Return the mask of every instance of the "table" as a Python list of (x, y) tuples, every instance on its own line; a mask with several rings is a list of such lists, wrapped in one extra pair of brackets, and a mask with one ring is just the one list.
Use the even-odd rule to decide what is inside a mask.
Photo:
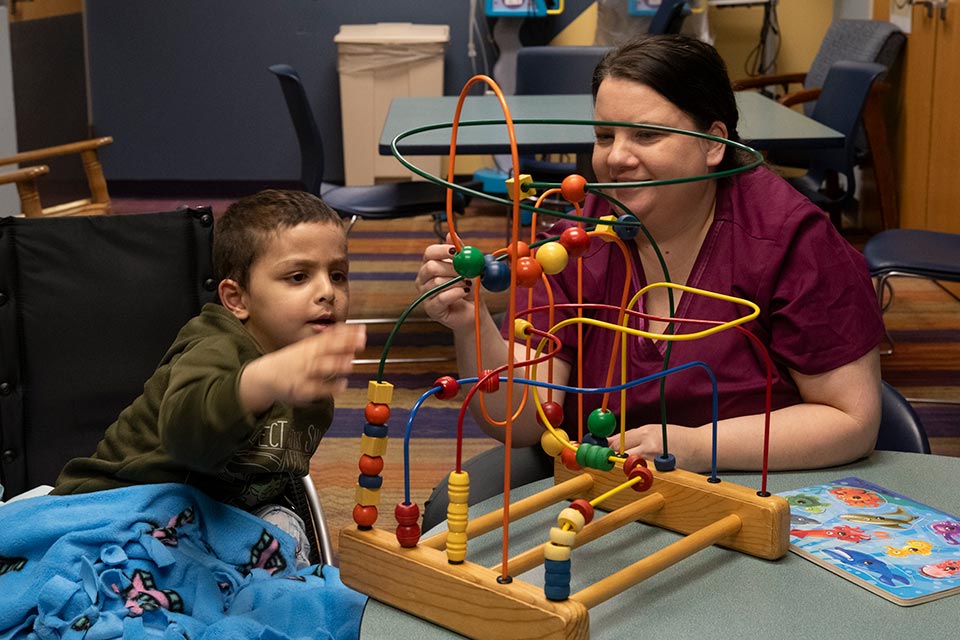
[[(776, 561), (767, 561), (712, 546), (590, 610), (591, 638), (618, 640), (650, 634), (660, 640), (778, 638), (821, 640), (825, 638), (925, 638), (953, 637), (960, 626), (960, 596), (956, 595), (912, 607), (900, 607), (791, 553)], [(857, 476), (960, 516), (960, 492), (955, 490), (960, 472), (960, 458), (875, 451), (870, 458), (840, 468), (771, 474), (768, 488), (776, 493), (848, 476)], [(575, 550), (576, 565), (589, 570), (574, 569), (572, 587), (574, 592), (677, 539), (677, 534), (635, 523)], [(371, 599), (366, 608), (361, 625), (361, 639), (393, 637), (426, 640), (461, 637)], [(550, 508), (511, 525), (511, 555), (543, 542), (559, 511)], [(490, 567), (501, 558), (498, 530), (471, 541), (467, 559)], [(721, 478), (755, 488), (759, 482), (757, 474), (723, 474)], [(544, 480), (511, 492), (514, 501), (547, 487), (553, 480)], [(500, 506), (498, 497), (470, 507), (471, 518)], [(518, 577), (534, 584), (543, 584), (541, 567)]]
[[(759, 150), (840, 147), (845, 143), (842, 134), (757, 93), (744, 91), (735, 93), (740, 113), (739, 135), (747, 144)], [(378, 148), (381, 155), (391, 155), (391, 142), (400, 133), (424, 126), (452, 122), (458, 99), (455, 95), (439, 97), (406, 97), (394, 98), (387, 113)], [(594, 141), (593, 127), (588, 125), (542, 125), (526, 124), (517, 126), (518, 145), (522, 153), (591, 153)], [(506, 97), (512, 119), (593, 120), (593, 96), (584, 94), (555, 96), (527, 95)], [(505, 125), (484, 125), (480, 126), (462, 126), (458, 132), (458, 154), (501, 154), (510, 152), (507, 131)], [(397, 144), (403, 155), (445, 155), (449, 153), (451, 129), (447, 127), (412, 135)], [(461, 115), (461, 123), (470, 120), (505, 120), (498, 97), (490, 96), (467, 96)]]

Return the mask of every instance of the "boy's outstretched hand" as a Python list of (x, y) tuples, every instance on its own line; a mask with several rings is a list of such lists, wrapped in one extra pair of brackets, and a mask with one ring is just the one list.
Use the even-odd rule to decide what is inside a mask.
[(364, 348), (366, 343), (366, 331), (363, 325), (334, 324), (321, 333), (304, 339), (258, 358), (247, 365), (241, 375), (239, 386), (240, 401), (246, 410), (254, 414), (262, 413), (278, 402), (299, 406), (307, 405), (321, 398), (337, 394), (347, 388), (345, 376), (352, 371), (352, 362), (356, 353)]

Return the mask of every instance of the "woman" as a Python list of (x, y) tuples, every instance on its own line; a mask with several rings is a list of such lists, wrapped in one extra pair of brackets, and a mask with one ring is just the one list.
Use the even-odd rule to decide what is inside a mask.
[[(595, 194), (586, 197), (584, 216), (631, 213), (641, 220), (662, 253), (668, 279), (653, 244), (642, 233), (630, 242), (627, 261), (617, 246), (594, 238), (584, 260), (584, 302), (619, 305), (624, 276), (630, 279), (630, 296), (648, 283), (666, 280), (750, 300), (759, 305), (761, 315), (744, 326), (764, 344), (773, 361), (770, 469), (789, 469), (834, 466), (862, 457), (874, 449), (880, 414), (880, 371), (877, 347), (883, 335), (882, 321), (863, 258), (835, 231), (826, 215), (766, 168), (760, 167), (729, 177), (655, 187), (614, 189), (609, 193), (629, 211), (619, 211)], [(596, 137), (592, 164), (599, 183), (635, 182), (702, 175), (747, 164), (735, 148), (706, 139), (639, 128), (602, 125), (602, 121), (657, 124), (737, 140), (738, 111), (723, 61), (711, 46), (685, 36), (642, 36), (614, 50), (601, 61), (594, 74)], [(738, 330), (727, 330), (703, 339), (671, 342), (668, 361), (671, 367), (700, 360), (716, 374), (719, 397), (718, 462), (723, 468), (756, 469), (761, 467), (767, 373), (764, 355)], [(668, 445), (679, 466), (694, 471), (709, 469), (711, 459), (712, 385), (700, 366), (669, 375), (665, 384)], [(560, 330), (563, 349), (554, 360), (552, 381), (561, 384), (581, 384), (585, 388), (605, 386), (611, 351), (620, 340), (619, 333), (587, 325), (584, 330), (583, 367), (579, 372), (575, 328)], [(461, 375), (477, 376), (473, 299), (467, 284), (440, 292), (425, 302), (427, 313), (454, 331)], [(651, 459), (663, 452), (659, 383), (635, 386), (628, 392), (626, 450)], [(742, 307), (691, 293), (674, 292), (675, 317), (728, 321), (745, 314)], [(628, 380), (637, 379), (663, 370), (668, 342), (632, 336), (627, 338)], [(452, 245), (433, 245), (426, 250), (417, 281), (421, 293), (457, 275), (450, 264)], [(491, 369), (507, 361), (507, 322), (500, 331), (484, 308), (480, 330), (483, 369)], [(543, 431), (529, 406), (513, 423), (513, 445), (537, 444)], [(556, 302), (576, 302), (576, 271), (571, 267), (551, 278)], [(639, 310), (662, 318), (672, 315), (666, 289), (657, 287), (642, 298)], [(554, 393), (553, 400), (564, 404), (564, 428), (576, 432), (577, 408), (575, 394)], [(504, 390), (485, 397), (489, 413), (500, 420), (504, 415)], [(664, 332), (665, 322), (636, 320), (630, 325), (654, 333)], [(584, 416), (601, 404), (600, 395), (584, 397)], [(676, 333), (696, 332), (704, 326), (680, 322)], [(547, 303), (543, 287), (535, 288), (534, 306)], [(561, 221), (546, 233), (551, 236), (576, 223)], [(607, 407), (619, 415), (619, 393), (614, 393)], [(502, 427), (484, 426), (487, 432), (503, 441)], [(517, 361), (526, 357), (526, 349), (519, 341), (514, 347)], [(545, 328), (545, 316), (533, 316), (534, 326)], [(526, 305), (526, 290), (520, 290), (518, 309)], [(601, 312), (596, 316), (614, 322), (615, 314)], [(618, 448), (617, 434), (609, 442)]]

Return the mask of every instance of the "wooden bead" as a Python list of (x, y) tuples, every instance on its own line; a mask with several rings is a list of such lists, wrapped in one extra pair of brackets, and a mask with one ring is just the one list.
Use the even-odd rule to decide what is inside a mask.
[(390, 415), (390, 406), (385, 404), (370, 402), (365, 406), (365, 418), (367, 422), (376, 425), (385, 425), (389, 419)]
[(441, 387), (434, 395), (441, 400), (448, 400), (456, 397), (459, 391), (459, 384), (457, 380), (451, 376), (442, 376), (435, 381), (433, 385)]
[(380, 502), (380, 489), (370, 489), (359, 486), (357, 486), (355, 492), (355, 498), (354, 502), (357, 504), (367, 506), (377, 506)]
[(398, 524), (405, 525), (417, 524), (420, 516), (420, 511), (418, 505), (415, 503), (409, 503), (399, 502), (395, 508), (395, 517)]
[(654, 477), (651, 470), (644, 466), (636, 466), (628, 475), (628, 479), (641, 478), (637, 483), (631, 486), (632, 489), (638, 492), (644, 492), (651, 488), (654, 481)]
[(648, 467), (646, 460), (638, 454), (634, 454), (627, 457), (623, 464), (623, 468), (624, 474), (628, 477), (634, 468), (639, 465), (639, 466)]
[(553, 527), (550, 529), (549, 538), (550, 542), (562, 546), (573, 547), (576, 539), (576, 532), (572, 530), (565, 530), (558, 527)]
[(353, 514), (353, 519), (356, 524), (361, 527), (372, 527), (378, 518), (377, 507), (373, 505), (362, 505), (358, 504), (354, 507)]
[(472, 246), (463, 246), (461, 250), (453, 258), (453, 267), (457, 273), (465, 278), (471, 279), (480, 275), (483, 271), (486, 264), (483, 252), (477, 248)]
[(579, 470), (582, 468), (576, 461), (576, 451), (565, 446), (560, 455), (562, 463), (568, 468), (572, 470)]
[(507, 290), (510, 285), (511, 271), (508, 263), (504, 261), (492, 260), (488, 260), (480, 277), (480, 282), (483, 287), (489, 291), (494, 292), (501, 292)]
[[(533, 182), (531, 174), (519, 174), (519, 192), (520, 198), (524, 198), (536, 195), (536, 189), (529, 185)], [(506, 190), (507, 196), (512, 199), (515, 199), (515, 179), (512, 177), (505, 180)]]
[[(562, 405), (554, 401), (548, 401), (541, 404), (542, 411), (550, 425), (555, 428), (559, 427), (563, 422), (564, 417)], [(542, 417), (538, 411), (537, 416), (537, 422), (542, 426), (544, 426)]]
[(569, 256), (565, 248), (560, 244), (556, 242), (552, 242), (543, 245), (536, 251), (535, 258), (540, 265), (543, 272), (549, 275), (557, 274), (565, 269), (569, 261)]
[(586, 190), (587, 180), (583, 176), (576, 174), (572, 174), (563, 179), (561, 183), (561, 194), (565, 200), (573, 204), (583, 202), (586, 196)]
[(576, 499), (571, 502), (570, 507), (580, 512), (584, 517), (586, 523), (591, 522), (594, 516), (594, 508), (590, 503), (590, 502), (584, 499)]
[(372, 457), (381, 457), (386, 453), (387, 447), (388, 439), (383, 437), (371, 437), (365, 434), (361, 434), (361, 445), (360, 450), (361, 454), (368, 455)]
[(567, 527), (575, 532), (579, 532), (586, 523), (584, 516), (577, 510), (569, 507), (564, 509), (563, 509), (558, 517), (558, 526), (561, 528)]
[(415, 523), (410, 525), (401, 525), (397, 526), (395, 533), (397, 541), (401, 547), (408, 548), (416, 547), (421, 536), (421, 527)]
[(564, 443), (569, 442), (569, 438), (565, 432), (561, 430), (556, 430), (553, 432), (545, 430), (541, 437), (541, 446), (546, 453), (552, 457), (557, 457), (567, 448)]
[(358, 485), (363, 488), (368, 489), (380, 489), (382, 486), (383, 478), (379, 475), (370, 475), (361, 473), (358, 477)]
[(389, 433), (389, 428), (385, 425), (381, 425), (366, 423), (363, 429), (362, 434), (374, 439), (383, 439), (387, 437)]
[(393, 384), (385, 382), (369, 381), (367, 398), (369, 402), (389, 405), (392, 400)]
[(631, 214), (623, 214), (618, 219), (619, 224), (615, 225), (615, 231), (620, 238), (624, 240), (630, 240), (636, 237), (640, 230), (638, 218)]
[(378, 475), (382, 472), (384, 465), (384, 459), (380, 456), (375, 457), (364, 454), (360, 456), (358, 465), (361, 473), (372, 476)]
[(532, 288), (541, 281), (543, 270), (540, 264), (532, 257), (527, 256), (518, 258), (515, 269), (517, 286), (525, 288)]
[(617, 425), (617, 419), (615, 414), (611, 411), (600, 408), (597, 408), (588, 415), (587, 426), (590, 433), (599, 438), (608, 438), (616, 431)]
[(570, 258), (575, 259), (583, 255), (590, 248), (590, 237), (586, 230), (580, 227), (571, 227), (564, 230), (558, 241), (567, 251)]
[(532, 330), (534, 327), (532, 323), (528, 320), (523, 318), (518, 318), (514, 320), (514, 331), (515, 337), (526, 339), (532, 337)]
[(480, 377), (481, 391), (487, 393), (494, 393), (499, 390), (500, 382), (499, 375), (491, 373), (494, 370), (485, 369)]
[(560, 561), (569, 560), (571, 553), (571, 548), (568, 546), (563, 546), (557, 545), (551, 542), (549, 542), (544, 545), (544, 560)]

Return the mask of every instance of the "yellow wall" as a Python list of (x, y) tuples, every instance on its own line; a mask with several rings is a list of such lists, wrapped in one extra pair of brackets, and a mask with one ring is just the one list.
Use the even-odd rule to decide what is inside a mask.
[[(833, 0), (779, 0), (778, 14), (781, 33), (781, 45), (778, 57), (778, 71), (782, 73), (804, 71), (808, 68), (833, 17)], [(715, 45), (727, 64), (732, 80), (747, 76), (745, 69), (750, 52), (758, 43), (764, 8), (756, 7), (709, 8), (708, 19), (715, 41)], [(596, 4), (593, 4), (551, 41), (552, 45), (592, 45), (596, 26)]]

